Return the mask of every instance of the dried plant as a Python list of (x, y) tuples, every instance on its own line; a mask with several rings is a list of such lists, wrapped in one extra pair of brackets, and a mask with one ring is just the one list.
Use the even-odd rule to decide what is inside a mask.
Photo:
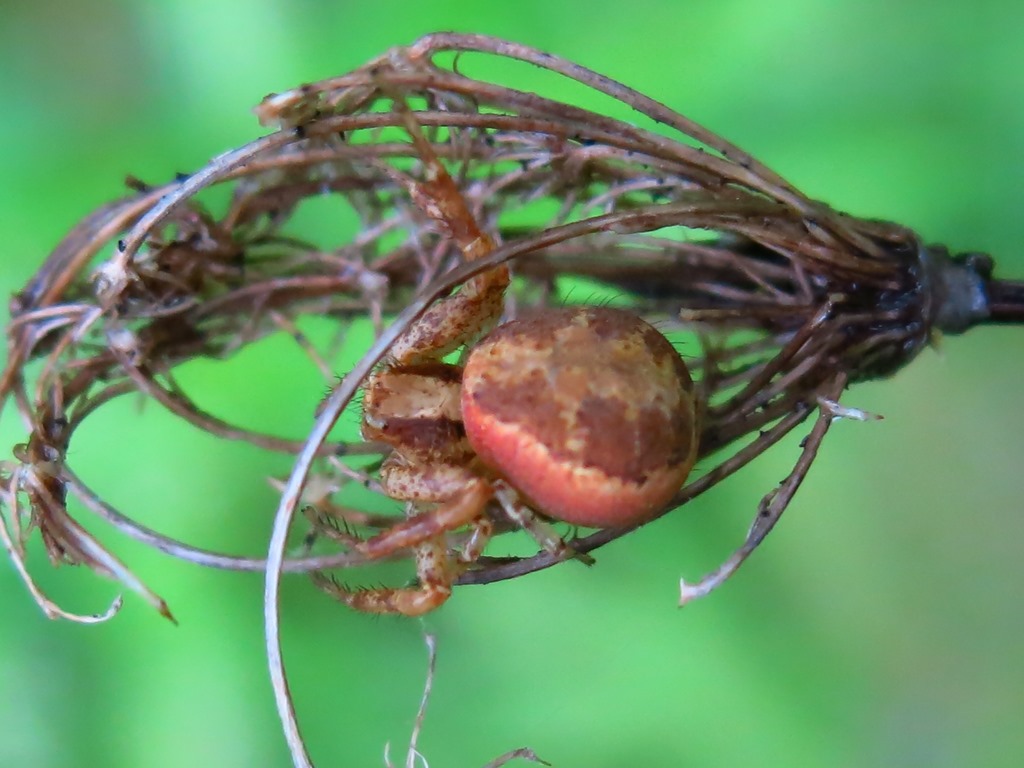
[[(700, 473), (681, 490), (666, 512), (705, 492), (815, 416), (791, 474), (763, 498), (744, 544), (716, 571), (695, 584), (682, 583), (682, 602), (705, 593), (727, 578), (772, 529), (809, 470), (830, 424), (838, 417), (867, 417), (839, 403), (848, 384), (890, 374), (906, 364), (939, 333), (959, 333), (980, 324), (1024, 322), (1024, 283), (993, 279), (993, 260), (981, 254), (952, 255), (900, 225), (845, 216), (807, 197), (742, 150), (646, 96), (572, 63), (521, 45), (482, 36), (436, 34), (391, 52), (348, 74), (266, 98), (255, 111), (276, 132), (217, 158), (197, 173), (154, 187), (129, 179), (129, 195), (95, 212), (69, 233), (11, 304), (7, 362), (0, 385), (0, 398), (13, 400), (30, 436), (3, 472), (1, 537), (30, 590), (48, 615), (90, 621), (108, 617), (71, 616), (42, 595), (24, 566), (26, 537), (37, 528), (52, 560), (86, 565), (140, 593), (170, 617), (166, 605), (68, 513), (68, 496), (130, 536), (190, 562), (221, 568), (266, 571), (268, 652), (278, 700), (297, 765), (309, 765), (289, 701), (276, 629), (280, 572), (347, 567), (365, 559), (349, 550), (312, 555), (289, 547), (291, 523), (300, 502), (313, 511), (313, 532), (326, 530), (330, 518), (373, 531), (394, 521), (353, 509), (344, 492), (353, 485), (375, 488), (384, 445), (327, 439), (333, 425), (397, 337), (418, 317), (472, 276), (507, 262), (515, 277), (505, 312), (509, 316), (579, 298), (569, 290), (576, 279), (655, 322), (673, 339), (685, 339), (701, 398)], [(269, 554), (264, 560), (206, 551), (147, 529), (97, 496), (71, 469), (67, 446), (87, 417), (110, 400), (137, 391), (209, 434), (295, 456), (295, 469), (282, 489)], [(224, 359), (274, 333), (294, 337), (332, 390), (305, 442), (252, 431), (201, 409), (175, 379), (176, 366), (196, 358)], [(600, 94), (651, 124), (650, 128), (461, 73), (476, 62), (469, 54), (526, 62)], [(496, 250), (470, 262), (414, 199), (429, 159), (423, 149), (442, 159), (479, 226), (498, 241)], [(609, 527), (567, 541), (572, 550), (523, 558), (483, 557), (458, 582), (481, 584), (544, 569), (573, 554), (586, 554), (631, 530)], [(288, 227), (305, 201), (323, 195), (344, 201), (358, 219), (358, 231), (345, 241), (324, 245)], [(332, 376), (333, 344), (318, 344), (300, 330), (309, 315), (331, 320), (339, 338), (357, 321), (371, 321), (377, 341), (339, 383)], [(230, 190), (224, 210), (213, 210), (196, 196), (218, 186)], [(422, 141), (409, 132), (410, 114)]]

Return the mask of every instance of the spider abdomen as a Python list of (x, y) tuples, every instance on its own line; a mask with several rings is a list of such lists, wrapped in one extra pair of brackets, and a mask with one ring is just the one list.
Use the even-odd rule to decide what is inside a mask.
[(500, 326), (473, 349), (465, 365), (461, 398), (463, 419), (469, 443), (482, 460), (506, 478), (545, 515), (574, 524), (601, 527), (637, 524), (659, 512), (679, 489), (693, 465), (698, 443), (693, 381), (677, 351), (655, 328), (629, 312), (605, 307), (574, 307), (547, 311)]

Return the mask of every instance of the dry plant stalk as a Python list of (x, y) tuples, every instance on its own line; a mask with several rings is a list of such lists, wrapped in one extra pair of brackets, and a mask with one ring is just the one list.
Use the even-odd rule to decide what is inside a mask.
[[(211, 567), (267, 571), (268, 653), (297, 764), (308, 764), (290, 708), (277, 641), (277, 586), (281, 571), (307, 571), (359, 564), (354, 552), (286, 555), (293, 512), (301, 502), (373, 531), (394, 521), (349, 510), (343, 492), (352, 483), (376, 487), (374, 472), (347, 459), (383, 455), (380, 444), (326, 441), (330, 428), (396, 337), (430, 306), (474, 275), (507, 262), (515, 275), (506, 315), (566, 302), (572, 280), (585, 279), (688, 344), (703, 410), (700, 450), (704, 470), (681, 490), (666, 512), (707, 491), (816, 415), (792, 474), (763, 498), (744, 544), (718, 571), (681, 591), (682, 602), (707, 592), (734, 571), (774, 526), (808, 471), (834, 418), (865, 415), (838, 403), (849, 383), (890, 374), (907, 363), (939, 333), (959, 333), (980, 324), (1024, 322), (1024, 283), (993, 279), (993, 260), (981, 254), (951, 255), (898, 224), (849, 217), (807, 197), (742, 150), (646, 96), (580, 66), (518, 44), (481, 36), (435, 33), (344, 75), (266, 98), (255, 111), (276, 132), (217, 158), (197, 173), (154, 187), (129, 179), (130, 194), (91, 214), (64, 239), (12, 303), (0, 399), (13, 401), (30, 437), (3, 469), (1, 537), (26, 583), (48, 615), (90, 621), (63, 611), (41, 593), (24, 566), (26, 538), (37, 528), (52, 561), (87, 565), (140, 593), (169, 617), (166, 605), (69, 515), (68, 497), (126, 534), (182, 559)], [(267, 559), (207, 551), (147, 529), (102, 500), (71, 470), (66, 449), (86, 417), (114, 398), (139, 391), (187, 422), (220, 437), (295, 456), (295, 470), (283, 489)], [(330, 347), (320, 348), (299, 330), (308, 315), (331, 320), (341, 335), (357, 320), (372, 319), (378, 340), (320, 406), (318, 419), (305, 442), (254, 432), (201, 409), (174, 379), (176, 366), (196, 358), (224, 359), (272, 334), (290, 334), (327, 382), (333, 384)], [(478, 222), (499, 244), (493, 253), (469, 264), (409, 195), (426, 162), (402, 123), (406, 108), (445, 164)], [(652, 130), (540, 95), (469, 76), (478, 56), (526, 62), (615, 101), (652, 125)], [(358, 219), (358, 233), (327, 248), (287, 228), (305, 200), (326, 195), (345, 202)], [(480, 558), (458, 581), (478, 585), (555, 565), (560, 556), (542, 551), (528, 558)], [(630, 532), (612, 527), (569, 540), (575, 553), (587, 553)], [(213, 186), (230, 190), (225, 210), (212, 211), (195, 197)]]
[[(428, 655), (427, 671), (423, 692), (411, 732), (409, 743), (406, 750), (404, 768), (416, 768), (418, 763), (429, 768), (429, 764), (426, 758), (418, 749), (418, 740), (423, 728), (427, 708), (431, 694), (436, 670), (437, 643), (434, 635), (426, 634), (424, 638)], [(552, 765), (537, 756), (533, 750), (527, 747), (521, 747), (502, 754), (486, 764), (481, 768), (500, 768), (513, 760), (521, 760), (546, 766)], [(384, 751), (385, 768), (398, 768), (392, 761), (390, 755), (390, 744), (386, 744)]]

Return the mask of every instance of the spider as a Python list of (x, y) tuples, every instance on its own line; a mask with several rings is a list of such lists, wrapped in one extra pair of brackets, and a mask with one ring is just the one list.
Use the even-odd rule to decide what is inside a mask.
[[(591, 527), (636, 525), (660, 512), (684, 482), (696, 458), (698, 424), (694, 384), (680, 355), (666, 338), (639, 317), (619, 309), (585, 306), (550, 309), (498, 325), (511, 275), (504, 264), (469, 279), (458, 292), (438, 301), (394, 343), (381, 367), (368, 378), (364, 391), (362, 432), (365, 439), (383, 442), (393, 448), (380, 470), (382, 488), (390, 498), (407, 502), (408, 517), (364, 541), (339, 532), (344, 541), (372, 561), (411, 549), (415, 554), (417, 584), (406, 588), (349, 589), (321, 574), (313, 574), (317, 585), (352, 608), (365, 612), (422, 615), (448, 600), (455, 578), (480, 557), (495, 528), (492, 500), (513, 525), (524, 528), (546, 551), (568, 555), (567, 546), (548, 521)], [(466, 260), (479, 259), (494, 250), (494, 240), (480, 229), (456, 185), (407, 109), (405, 125), (424, 164), (425, 182), (404, 181), (414, 201), (460, 249)], [(469, 533), (460, 549), (451, 548), (446, 534), (466, 527)], [(464, 347), (463, 365), (445, 363), (443, 357)]]

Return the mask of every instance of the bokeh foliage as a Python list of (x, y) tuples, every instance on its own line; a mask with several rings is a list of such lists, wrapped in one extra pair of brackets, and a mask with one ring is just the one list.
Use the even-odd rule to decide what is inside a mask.
[[(859, 387), (845, 402), (887, 415), (882, 423), (838, 425), (779, 530), (727, 588), (681, 612), (673, 608), (678, 576), (701, 574), (739, 541), (756, 500), (788, 470), (795, 446), (783, 446), (692, 507), (602, 551), (595, 570), (572, 564), (510, 583), (465, 588), (425, 626), (439, 637), (438, 679), (421, 747), (433, 765), (476, 765), (523, 743), (557, 765), (1014, 765), (1024, 746), (1016, 720), (1024, 704), (1024, 673), (1017, 650), (1024, 624), (1014, 602), (1020, 586), (1022, 412), (1018, 400), (1024, 365), (1019, 329), (985, 330), (945, 343), (893, 379)], [(386, 48), (437, 28), (489, 32), (556, 51), (647, 92), (740, 144), (809, 193), (860, 215), (895, 219), (953, 247), (992, 251), (1005, 275), (1024, 277), (1018, 180), (1024, 163), (1024, 89), (1016, 18), (1000, 4), (804, 2), (524, 3), (466, 9), (463, 3), (265, 3), (104, 4), (44, 3), (0, 10), (0, 92), (3, 96), (4, 252), (0, 272), (5, 294), (20, 287), (64, 231), (93, 207), (117, 195), (125, 172), (160, 182), (260, 133), (249, 109), (264, 93), (352, 68)], [(203, 571), (113, 538), (116, 550), (168, 600), (182, 624), (173, 629), (137, 600), (108, 625), (91, 628), (45, 622), (8, 568), (0, 588), (0, 765), (283, 765), (287, 762), (263, 669), (259, 577)], [(182, 426), (156, 408), (125, 400), (72, 446), (77, 469), (114, 502), (145, 511), (145, 523), (209, 546), (257, 553), (266, 548), (273, 492), (237, 478), (287, 470), (253, 451), (219, 444)], [(313, 590), (304, 579), (290, 579), (284, 593), (285, 648), (312, 752), (325, 765), (380, 765), (384, 742), (401, 745), (411, 724), (425, 668), (420, 622), (355, 616)], [(264, 415), (266, 427), (301, 436), (319, 393), (293, 391), (287, 363), (261, 358), (189, 372), (209, 382), (210, 399)], [(71, 569), (50, 573), (37, 551), (44, 584), (79, 611), (105, 606), (111, 586)], [(134, 446), (131, 467), (106, 461), (107, 449), (126, 440)], [(0, 447), (22, 439), (5, 413)]]

